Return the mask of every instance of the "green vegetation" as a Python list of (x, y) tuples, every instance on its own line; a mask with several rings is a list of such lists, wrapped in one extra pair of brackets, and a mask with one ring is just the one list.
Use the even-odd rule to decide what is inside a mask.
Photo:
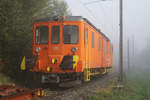
[(68, 8), (66, 2), (62, 0), (61, 1), (55, 0), (0, 0), (0, 61), (0, 68), (3, 72), (12, 77), (14, 77), (14, 79), (17, 79), (16, 76), (21, 76), (17, 74), (21, 71), (19, 69), (20, 63), (24, 55), (28, 55), (30, 56), (32, 52), (31, 53), (32, 45), (32, 25), (34, 21), (35, 20), (41, 18), (47, 17), (67, 15), (70, 14), (70, 13), (67, 8)]
[(109, 87), (105, 89), (101, 90), (94, 94), (93, 95), (91, 98), (91, 100), (150, 100), (150, 77), (149, 79), (150, 74), (149, 71), (150, 69), (146, 68), (148, 69), (141, 69), (136, 71), (130, 72), (130, 73), (127, 77), (126, 81), (124, 83), (124, 87), (119, 89), (114, 88), (112, 87), (116, 85), (114, 85), (111, 87)]
[(14, 84), (14, 83), (11, 79), (11, 78), (3, 74), (0, 74), (0, 86), (2, 84), (6, 84), (4, 85), (9, 84)]

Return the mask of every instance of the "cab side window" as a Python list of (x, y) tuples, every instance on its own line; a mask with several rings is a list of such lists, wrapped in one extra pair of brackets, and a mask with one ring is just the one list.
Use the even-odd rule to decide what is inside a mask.
[(84, 33), (84, 44), (86, 45), (88, 42), (88, 28), (85, 28)]
[(102, 39), (98, 38), (98, 50), (101, 50), (101, 40)]
[(49, 38), (48, 39), (49, 35), (49, 30), (48, 26), (37, 26), (36, 29), (36, 38), (35, 36), (36, 40), (36, 44), (48, 44)]
[(92, 32), (92, 48), (94, 48), (94, 32)]

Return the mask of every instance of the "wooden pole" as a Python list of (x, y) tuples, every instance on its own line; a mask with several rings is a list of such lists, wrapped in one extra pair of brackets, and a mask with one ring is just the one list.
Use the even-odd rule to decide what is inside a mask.
[(123, 80), (123, 0), (120, 0), (120, 45), (119, 43), (120, 47), (119, 50), (120, 48), (120, 53), (119, 51), (120, 55), (119, 58), (120, 56), (119, 70), (120, 71), (119, 74), (120, 72), (119, 81), (122, 82)]

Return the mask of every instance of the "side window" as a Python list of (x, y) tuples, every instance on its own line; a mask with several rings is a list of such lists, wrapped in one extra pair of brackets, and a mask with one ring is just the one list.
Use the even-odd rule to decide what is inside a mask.
[(60, 27), (58, 26), (52, 26), (51, 39), (53, 44), (58, 44), (59, 43), (60, 33)]
[(106, 58), (105, 60), (106, 55), (105, 57), (106, 53), (106, 42), (103, 38), (103, 51), (104, 49), (103, 57), (104, 57), (103, 61), (105, 64), (105, 62)]
[(109, 55), (110, 52), (110, 48), (109, 50), (110, 46), (108, 41), (107, 43), (107, 52)]
[(101, 40), (102, 39), (98, 38), (98, 50), (101, 50)]
[(36, 29), (36, 44), (48, 44), (49, 38), (48, 39), (49, 35), (49, 30), (48, 26), (37, 26)]
[(86, 45), (88, 41), (88, 28), (85, 28), (84, 32), (85, 30), (84, 35), (84, 44)]
[(92, 32), (92, 48), (94, 48), (94, 32)]
[(86, 43), (86, 25), (84, 23), (84, 46)]
[(106, 53), (106, 49), (105, 40), (103, 40), (103, 44), (104, 54)]
[(106, 52), (108, 55), (108, 48), (109, 50), (108, 46), (108, 42), (106, 42)]

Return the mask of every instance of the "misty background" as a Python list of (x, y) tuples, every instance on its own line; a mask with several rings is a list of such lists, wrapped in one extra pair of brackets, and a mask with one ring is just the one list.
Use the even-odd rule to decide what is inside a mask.
[[(150, 15), (150, 11), (149, 13), (150, 7), (150, 1), (148, 0), (123, 0), (123, 12), (124, 32), (124, 49), (123, 47), (124, 53), (124, 67), (128, 68), (127, 67), (128, 59), (128, 46), (127, 42), (129, 39), (130, 59), (130, 66), (131, 68), (138, 67), (149, 67), (150, 61), (150, 52), (149, 54), (150, 49), (150, 45), (149, 41), (150, 37), (150, 27), (149, 29), (150, 23), (150, 19), (149, 21)], [(119, 0), (66, 0), (67, 3), (69, 7), (69, 9), (72, 13), (72, 15), (77, 16), (82, 16), (88, 19), (110, 38), (114, 45), (114, 63), (115, 67), (118, 67), (119, 42)]]
[[(34, 20), (46, 17), (59, 16), (65, 15), (82, 16), (88, 19), (104, 33), (109, 37), (114, 45), (114, 64), (117, 70), (119, 58), (119, 4), (119, 0), (43, 0), (45, 1), (37, 0), (0, 0), (0, 39), (0, 72), (11, 74), (8, 76), (14, 76), (15, 79), (18, 75), (15, 73), (20, 73), (19, 67), (23, 56), (32, 56), (32, 49), (31, 51), (32, 44), (32, 27)], [(124, 2), (123, 18), (124, 24), (124, 68), (127, 68), (128, 58), (128, 47), (127, 42), (129, 39), (130, 45), (130, 65), (132, 68), (137, 67), (149, 67), (149, 62), (150, 56), (149, 52), (150, 50), (150, 46), (149, 42), (150, 36), (149, 32), (150, 32), (149, 24), (150, 24), (149, 18), (150, 18), (149, 8), (150, 2), (149, 0), (123, 0)]]

